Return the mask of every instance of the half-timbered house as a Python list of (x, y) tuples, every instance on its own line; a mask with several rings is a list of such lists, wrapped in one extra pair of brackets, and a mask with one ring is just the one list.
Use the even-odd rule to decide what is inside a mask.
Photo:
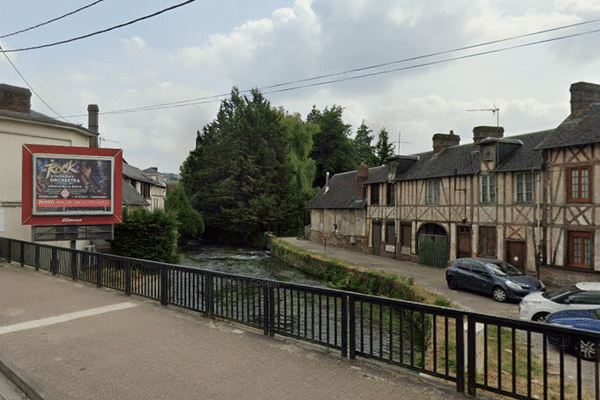
[[(311, 204), (311, 240), (323, 240), (327, 232), (339, 234), (349, 232), (364, 242), (357, 250), (443, 267), (459, 257), (488, 257), (506, 260), (524, 271), (541, 273), (549, 283), (566, 283), (575, 280), (600, 279), (600, 144), (600, 85), (582, 82), (571, 85), (571, 115), (555, 129), (505, 137), (503, 127), (476, 127), (473, 131), (473, 143), (460, 145), (460, 137), (453, 132), (433, 135), (433, 151), (407, 156), (393, 156), (384, 167), (363, 168), (363, 178), (358, 171), (335, 175), (331, 180), (340, 182), (344, 192), (338, 192), (338, 185), (326, 187)], [(364, 224), (356, 223), (350, 231), (346, 220), (360, 221), (363, 214)], [(341, 211), (340, 205), (354, 210), (353, 214)]]
[(582, 82), (571, 85), (571, 113), (537, 148), (543, 152), (546, 166), (544, 174), (544, 210), (542, 246), (542, 263), (548, 266), (543, 272), (553, 275), (551, 279), (555, 281), (564, 281), (566, 275), (574, 275), (581, 279), (600, 273), (600, 85)]

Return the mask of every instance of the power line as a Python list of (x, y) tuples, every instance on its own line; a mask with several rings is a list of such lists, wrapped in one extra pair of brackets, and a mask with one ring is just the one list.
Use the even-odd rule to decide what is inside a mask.
[(93, 6), (105, 0), (97, 0), (97, 1), (73, 11), (56, 18), (50, 20), (36, 25), (31, 27), (14, 32), (0, 36), (0, 39), (6, 38), (12, 36), (32, 30), (49, 24), (53, 22), (57, 21), (71, 15)]
[(38, 98), (45, 105), (61, 119), (67, 121), (67, 119), (63, 117), (51, 107), (50, 106), (33, 88), (17, 68), (0, 45), (0, 50), (10, 64), (17, 73), (22, 79), (29, 88)]
[[(277, 93), (325, 85), (407, 70), (440, 64), (517, 49), (600, 32), (600, 29), (583, 32), (511, 46), (440, 60), (411, 65), (404, 67), (374, 72), (308, 84), (288, 87), (284, 86), (316, 81), (331, 77), (356, 73), (397, 64), (404, 63), (476, 48), (542, 34), (583, 25), (599, 22), (600, 18), (588, 21), (511, 37), (457, 48), (404, 59), (350, 70), (341, 72), (266, 86), (258, 89), (265, 94)], [(156, 110), (204, 104), (219, 101), (230, 93), (223, 94), (159, 104), (109, 111), (101, 114), (117, 114)], [(243, 90), (239, 93), (248, 93), (252, 90)], [(80, 117), (86, 115), (74, 115), (70, 117)], [(277, 88), (281, 89), (268, 91)]]
[(184, 2), (167, 8), (149, 15), (144, 16), (128, 22), (105, 29), (81, 36), (65, 40), (43, 45), (29, 47), (4, 51), (5, 53), (12, 52), (20, 52), (45, 48), (51, 47), (76, 41), (84, 39), (101, 34), (127, 26), (131, 25), (138, 22), (157, 16), (161, 14), (194, 2), (195, 0), (188, 0)]

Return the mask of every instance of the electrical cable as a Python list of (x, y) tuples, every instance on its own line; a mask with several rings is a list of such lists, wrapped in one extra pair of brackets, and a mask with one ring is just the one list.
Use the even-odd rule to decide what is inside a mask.
[(22, 79), (29, 88), (33, 94), (35, 94), (40, 101), (45, 105), (61, 119), (66, 120), (64, 121), (70, 122), (64, 117), (63, 117), (50, 106), (33, 88), (26, 79), (21, 73), (10, 59), (4, 50), (3, 50), (1, 44), (0, 46), (0, 50), (10, 64), (17, 73)]
[(172, 10), (186, 5), (196, 1), (197, 0), (189, 0), (175, 5), (154, 13), (136, 19), (125, 23), (121, 24), (105, 29), (81, 36), (48, 44), (17, 49), (3, 51), (7, 53), (28, 51), (40, 49), (47, 48), (80, 40), (85, 39), (91, 37), (134, 24), (141, 21), (151, 18)]
[[(600, 21), (600, 19), (593, 20), (526, 34), (443, 51), (428, 54), (356, 69), (292, 81), (262, 87), (257, 89), (266, 94), (277, 93), (319, 86), (346, 81), (412, 69), (460, 60), (532, 46), (600, 32), (600, 29), (583, 32), (506, 47), (447, 59), (429, 62), (356, 76), (352, 76), (304, 85), (300, 85), (286, 88), (280, 87), (314, 81), (341, 75), (345, 75), (368, 70), (432, 57), (476, 48), (551, 32)], [(115, 114), (157, 110), (203, 104), (220, 101), (230, 93), (223, 94), (178, 101), (176, 102), (158, 104), (105, 112), (100, 114)], [(248, 93), (252, 90), (241, 90), (240, 93)], [(74, 115), (73, 117), (80, 117), (84, 115)], [(268, 89), (282, 88), (277, 90)]]
[(56, 18), (50, 20), (31, 27), (14, 32), (0, 36), (0, 39), (6, 38), (32, 30), (49, 24), (53, 22), (57, 21), (71, 15), (93, 6), (105, 0), (97, 0), (97, 1), (73, 11)]

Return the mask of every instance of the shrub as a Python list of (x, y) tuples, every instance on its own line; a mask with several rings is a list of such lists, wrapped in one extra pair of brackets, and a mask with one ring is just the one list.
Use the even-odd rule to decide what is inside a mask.
[(115, 225), (115, 236), (111, 246), (114, 254), (122, 256), (175, 264), (179, 262), (179, 255), (177, 251), (178, 234), (177, 230), (178, 226), (177, 218), (174, 213), (157, 210), (151, 212), (143, 208), (132, 211), (125, 209), (122, 224)]

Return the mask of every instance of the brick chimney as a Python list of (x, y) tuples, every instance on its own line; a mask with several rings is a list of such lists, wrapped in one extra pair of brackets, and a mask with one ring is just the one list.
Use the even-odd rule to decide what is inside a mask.
[[(88, 114), (88, 129), (93, 132), (99, 133), (99, 126), (98, 119), (99, 109), (98, 105), (94, 104), (89, 104), (87, 108)], [(90, 137), (89, 144), (90, 147), (97, 148), (99, 147), (99, 137)]]
[(357, 199), (362, 201), (365, 197), (365, 193), (364, 182), (368, 179), (369, 173), (369, 168), (363, 161), (358, 168), (357, 173)]
[(575, 117), (581, 116), (589, 107), (591, 104), (600, 103), (600, 85), (584, 82), (577, 82), (579, 83), (574, 83), (570, 86), (571, 100), (571, 114)]
[(478, 126), (473, 129), (473, 135), (474, 133), (473, 139), (475, 144), (478, 145), (483, 140), (487, 138), (498, 138), (498, 139), (503, 137), (504, 129), (503, 127), (483, 126)]
[(453, 134), (455, 133), (451, 130), (449, 134), (438, 133), (434, 135), (432, 139), (433, 141), (433, 150), (435, 156), (440, 153), (447, 148), (450, 147), (459, 145), (460, 141), (460, 136)]
[(31, 97), (31, 93), (28, 89), (4, 84), (0, 84), (0, 109), (10, 111), (29, 114), (31, 109), (31, 105), (30, 101)]

